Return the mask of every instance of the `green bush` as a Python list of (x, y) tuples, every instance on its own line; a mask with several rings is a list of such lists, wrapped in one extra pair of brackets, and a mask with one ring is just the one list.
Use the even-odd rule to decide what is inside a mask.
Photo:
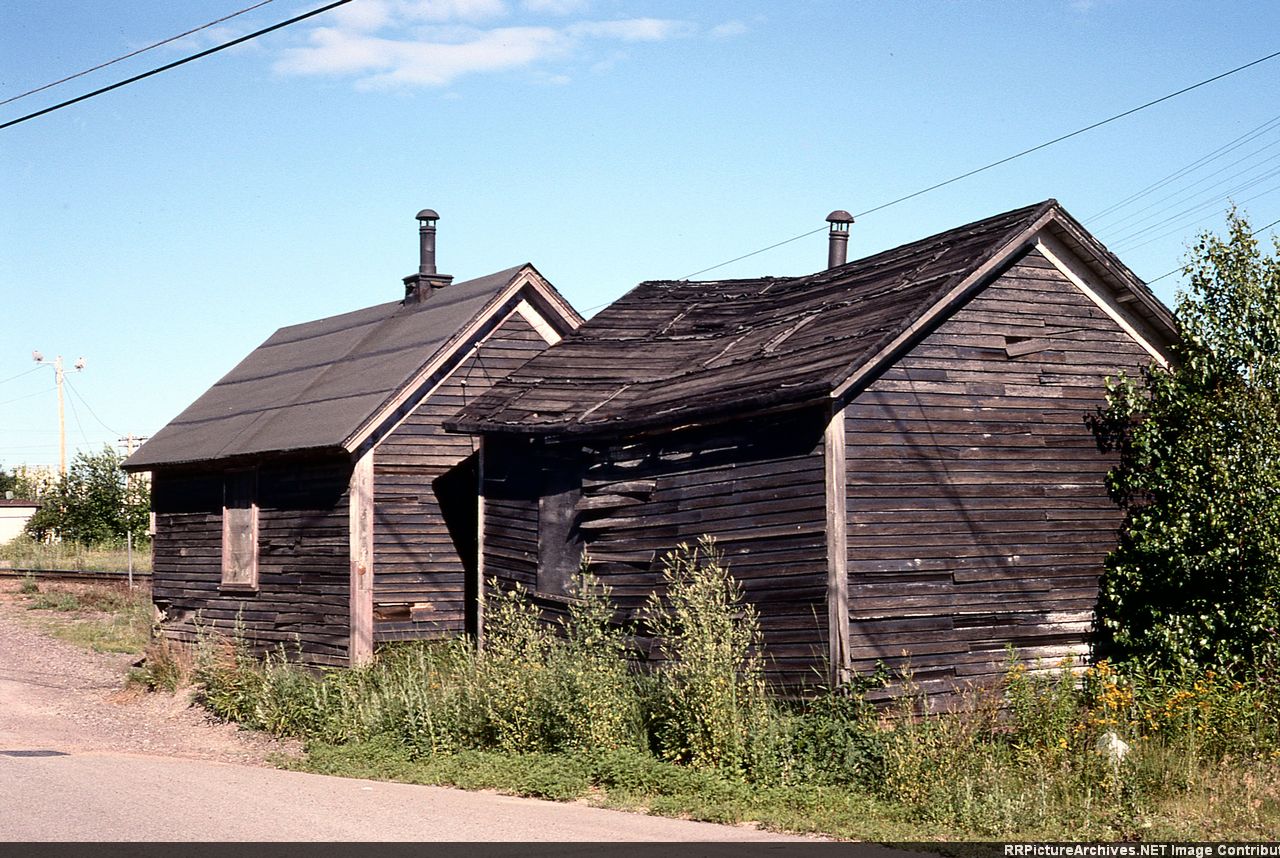
[(716, 767), (746, 772), (765, 761), (775, 718), (766, 691), (761, 660), (762, 639), (756, 610), (744, 600), (740, 585), (731, 577), (711, 539), (703, 538), (695, 548), (684, 543), (664, 558), (664, 595), (651, 594), (645, 613), (660, 659), (653, 669), (656, 679), (651, 722), (656, 750), (662, 758), (699, 767)]
[(787, 783), (874, 786), (884, 778), (884, 746), (875, 711), (860, 695), (836, 690), (802, 703), (796, 713), (784, 718), (783, 744), (781, 754), (784, 770), (783, 781)]
[(1109, 494), (1126, 514), (1117, 548), (1107, 558), (1097, 605), (1098, 645), (1103, 656), (1176, 670), (1206, 668), (1243, 675), (1262, 660), (1280, 658), (1280, 395), (1280, 256), (1261, 254), (1248, 222), (1232, 211), (1227, 238), (1203, 235), (1185, 269), (1191, 288), (1179, 297), (1176, 313), (1179, 335), (1169, 368), (1149, 367), (1138, 382), (1124, 377), (1108, 383), (1106, 408), (1090, 423), (1101, 449), (1119, 452), (1119, 462), (1106, 478)]

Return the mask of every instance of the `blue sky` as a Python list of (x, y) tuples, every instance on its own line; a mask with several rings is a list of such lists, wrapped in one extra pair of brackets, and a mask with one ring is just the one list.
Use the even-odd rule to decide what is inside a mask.
[[(416, 264), (416, 210), (429, 206), (440, 211), (439, 266), (461, 280), (530, 260), (583, 312), (607, 302), (640, 280), (679, 277), (814, 228), (836, 207), (860, 212), (1280, 49), (1280, 5), (1264, 2), (1223, 4), (1075, 0), (969, 3), (632, 3), (619, 0), (357, 0), (311, 21), (0, 133), (0, 465), (56, 463), (57, 424), (52, 372), (31, 363), (31, 349), (88, 362), (71, 380), (67, 441), (73, 450), (158, 429), (278, 327), (395, 299)], [(1259, 226), (1280, 216), (1280, 123), (1279, 58), (1002, 167), (863, 218), (852, 228), (851, 259), (1047, 196), (1057, 198), (1140, 275), (1150, 280), (1175, 267), (1198, 229), (1219, 226), (1230, 194)], [(9, 0), (0, 11), (0, 100), (248, 6), (238, 0)], [(275, 0), (226, 24), (0, 108), (1, 122), (323, 4)], [(801, 274), (825, 265), (825, 237), (820, 233), (704, 275)], [(1251, 140), (1101, 219), (1096, 214), (1259, 127)], [(1166, 278), (1155, 289), (1170, 302), (1178, 278)]]

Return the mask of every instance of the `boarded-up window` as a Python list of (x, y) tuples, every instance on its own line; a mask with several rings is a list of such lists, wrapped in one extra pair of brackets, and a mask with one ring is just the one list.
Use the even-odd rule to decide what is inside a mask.
[(575, 457), (548, 454), (543, 463), (543, 488), (539, 500), (538, 555), (537, 591), (541, 596), (566, 597), (572, 595), (572, 583), (580, 568), (583, 544), (577, 521), (577, 507), (581, 494), (581, 469)]
[(223, 589), (256, 590), (258, 586), (258, 530), (257, 471), (229, 471), (224, 478), (222, 550), (222, 585)]

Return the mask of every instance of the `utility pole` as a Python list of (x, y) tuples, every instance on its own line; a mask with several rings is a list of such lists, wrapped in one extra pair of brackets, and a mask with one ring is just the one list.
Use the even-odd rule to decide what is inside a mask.
[[(63, 386), (65, 374), (62, 355), (57, 355), (52, 365), (55, 373), (58, 407), (59, 439), (60, 460), (59, 467), (59, 475), (65, 477), (67, 471), (65, 419)], [(33, 351), (32, 355), (35, 362), (44, 365), (49, 365), (39, 351)], [(84, 357), (79, 357), (74, 365), (75, 372), (83, 370), (86, 364)]]
[(55, 360), (54, 367), (56, 383), (58, 410), (59, 436), (59, 453), (60, 457), (59, 468), (59, 476), (65, 476), (67, 471), (66, 460), (66, 444), (64, 398), (63, 385), (65, 376), (62, 356), (58, 355)]
[[(132, 529), (127, 514), (130, 494), (135, 474), (125, 474), (125, 516), (127, 559), (128, 585), (131, 590), (134, 586), (133, 570), (134, 572), (132, 537)], [(125, 457), (127, 458), (133, 454), (137, 444), (147, 440), (147, 436), (138, 436), (131, 433), (117, 440), (124, 444), (126, 449)]]

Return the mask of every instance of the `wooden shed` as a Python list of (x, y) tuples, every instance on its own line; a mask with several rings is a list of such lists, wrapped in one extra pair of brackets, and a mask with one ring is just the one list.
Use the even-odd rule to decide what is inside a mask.
[(282, 645), (294, 656), (315, 664), (346, 665), (368, 659), (376, 642), (455, 635), (473, 628), (477, 563), (478, 459), (473, 439), (443, 432), (441, 421), (578, 325), (582, 318), (529, 263), (457, 284), (435, 271), (435, 212), (420, 212), (422, 254), (419, 273), (405, 279), (405, 299), (279, 330), (126, 461), (125, 470), (153, 472), (153, 592), (167, 637), (190, 642), (202, 626), (227, 631), (238, 625), (259, 652)]
[(772, 680), (791, 687), (909, 662), (923, 688), (940, 689), (998, 674), (1009, 644), (1029, 658), (1057, 658), (1084, 650), (1103, 559), (1115, 541), (1119, 517), (1102, 482), (1112, 460), (1099, 453), (1084, 420), (1103, 402), (1104, 377), (1162, 361), (1175, 332), (1170, 313), (1130, 271), (1052, 200), (992, 217), (844, 265), (849, 216), (833, 212), (829, 269), (808, 276), (698, 282), (645, 282), (470, 403), (445, 427), (483, 435), (481, 574), (503, 586), (523, 584), (550, 613), (564, 608), (567, 582), (584, 550), (623, 608), (634, 611), (660, 582), (660, 556), (679, 542), (713, 534), (761, 617)]

